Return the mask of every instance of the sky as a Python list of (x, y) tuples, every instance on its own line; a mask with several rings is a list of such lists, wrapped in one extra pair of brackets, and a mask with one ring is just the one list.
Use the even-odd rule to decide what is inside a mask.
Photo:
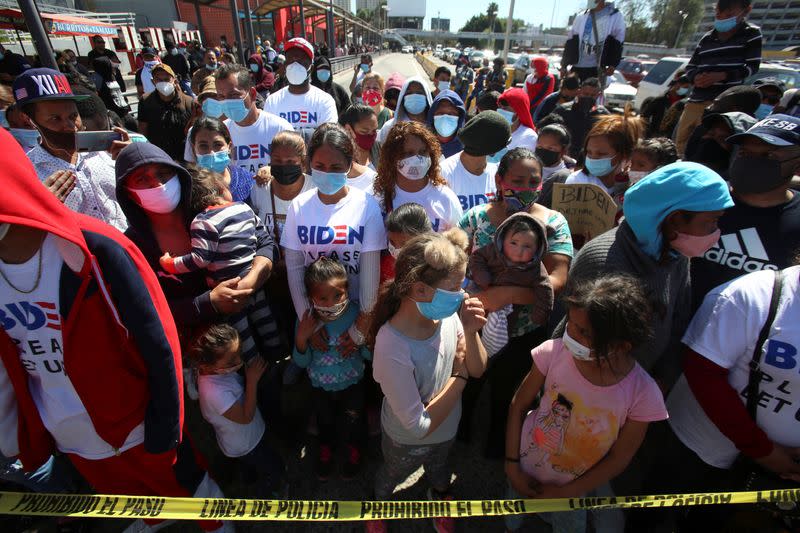
[[(543, 24), (545, 28), (549, 27), (554, 13), (553, 26), (565, 26), (569, 16), (586, 7), (586, 0), (516, 0), (514, 17), (536, 25)], [(424, 29), (431, 29), (431, 18), (439, 16), (451, 19), (450, 27), (452, 31), (458, 30), (474, 15), (484, 12), (489, 2), (485, 0), (426, 0), (427, 13), (424, 22)], [(506, 20), (511, 0), (495, 0), (499, 7), (498, 17)], [(351, 0), (354, 8), (356, 0)]]

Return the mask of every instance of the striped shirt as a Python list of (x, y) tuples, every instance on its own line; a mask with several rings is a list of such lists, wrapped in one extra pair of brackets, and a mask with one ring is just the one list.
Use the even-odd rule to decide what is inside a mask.
[(746, 22), (741, 25), (734, 35), (724, 41), (720, 40), (718, 32), (713, 29), (705, 34), (698, 43), (685, 71), (686, 76), (693, 82), (696, 75), (703, 72), (723, 72), (727, 73), (727, 78), (706, 88), (694, 87), (689, 99), (693, 102), (711, 101), (729, 87), (740, 85), (744, 80), (758, 71), (761, 60), (762, 37), (760, 28)]
[(195, 216), (190, 226), (191, 244), (192, 248), (191, 252), (183, 256), (173, 258), (175, 273), (183, 273), (205, 269), (210, 286), (215, 285), (221, 281), (244, 275), (248, 272), (256, 253), (257, 244), (265, 239), (271, 240), (260, 220), (246, 203), (233, 202), (220, 205), (210, 206)]

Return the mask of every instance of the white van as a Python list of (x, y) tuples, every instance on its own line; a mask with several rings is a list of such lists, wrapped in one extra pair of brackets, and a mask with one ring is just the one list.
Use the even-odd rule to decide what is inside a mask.
[(637, 93), (633, 104), (635, 109), (640, 110), (643, 103), (647, 98), (655, 97), (663, 95), (666, 91), (677, 70), (684, 67), (689, 61), (689, 57), (672, 56), (663, 58), (655, 65), (649, 71), (639, 84)]

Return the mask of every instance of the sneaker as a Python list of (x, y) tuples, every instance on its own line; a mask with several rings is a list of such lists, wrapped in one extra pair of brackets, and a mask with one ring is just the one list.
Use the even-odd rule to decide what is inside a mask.
[(361, 464), (361, 450), (355, 446), (349, 444), (347, 445), (348, 455), (342, 470), (342, 478), (345, 480), (351, 480), (357, 475), (360, 470)]
[(318, 458), (316, 466), (316, 474), (319, 481), (327, 481), (329, 478), (333, 469), (333, 454), (330, 446), (326, 445), (320, 445)]
[[(455, 519), (448, 517), (440, 517), (438, 518), (433, 518), (432, 521), (434, 529), (437, 533), (455, 533)], [(431, 488), (429, 488), (427, 492), (427, 497), (430, 501), (453, 500), (452, 496), (449, 494), (441, 494)]]
[(382, 520), (369, 520), (365, 522), (365, 531), (368, 533), (387, 533), (388, 531), (386, 521)]

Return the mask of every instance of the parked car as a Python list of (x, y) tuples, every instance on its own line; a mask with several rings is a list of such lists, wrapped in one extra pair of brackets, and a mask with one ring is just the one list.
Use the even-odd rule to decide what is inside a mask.
[(473, 51), (469, 56), (469, 60), (471, 68), (478, 68), (482, 66), (485, 55), (483, 51)]
[(639, 83), (638, 89), (634, 102), (634, 109), (640, 109), (643, 102), (648, 98), (660, 96), (664, 94), (674, 76), (675, 72), (684, 67), (689, 61), (689, 57), (671, 56), (660, 59), (649, 71)]
[(639, 83), (646, 75), (645, 69), (641, 60), (634, 58), (624, 58), (617, 67), (617, 69), (632, 86), (637, 86)]
[(757, 73), (747, 78), (744, 83), (751, 84), (756, 80), (771, 77), (777, 78), (785, 83), (787, 90), (800, 87), (800, 73), (795, 69), (776, 63), (762, 63)]
[(637, 89), (630, 85), (622, 73), (617, 70), (610, 76), (608, 76), (606, 88), (604, 92), (605, 98), (605, 106), (609, 108), (624, 108), (627, 103), (633, 103), (637, 93)]
[(413, 53), (413, 47), (410, 45), (404, 45), (401, 50), (402, 53)]
[(514, 70), (513, 77), (513, 84), (525, 83), (524, 82), (528, 75), (533, 72), (530, 58), (527, 54), (523, 53), (514, 55), (517, 56), (512, 59), (512, 54), (508, 54), (507, 65), (512, 66)]

